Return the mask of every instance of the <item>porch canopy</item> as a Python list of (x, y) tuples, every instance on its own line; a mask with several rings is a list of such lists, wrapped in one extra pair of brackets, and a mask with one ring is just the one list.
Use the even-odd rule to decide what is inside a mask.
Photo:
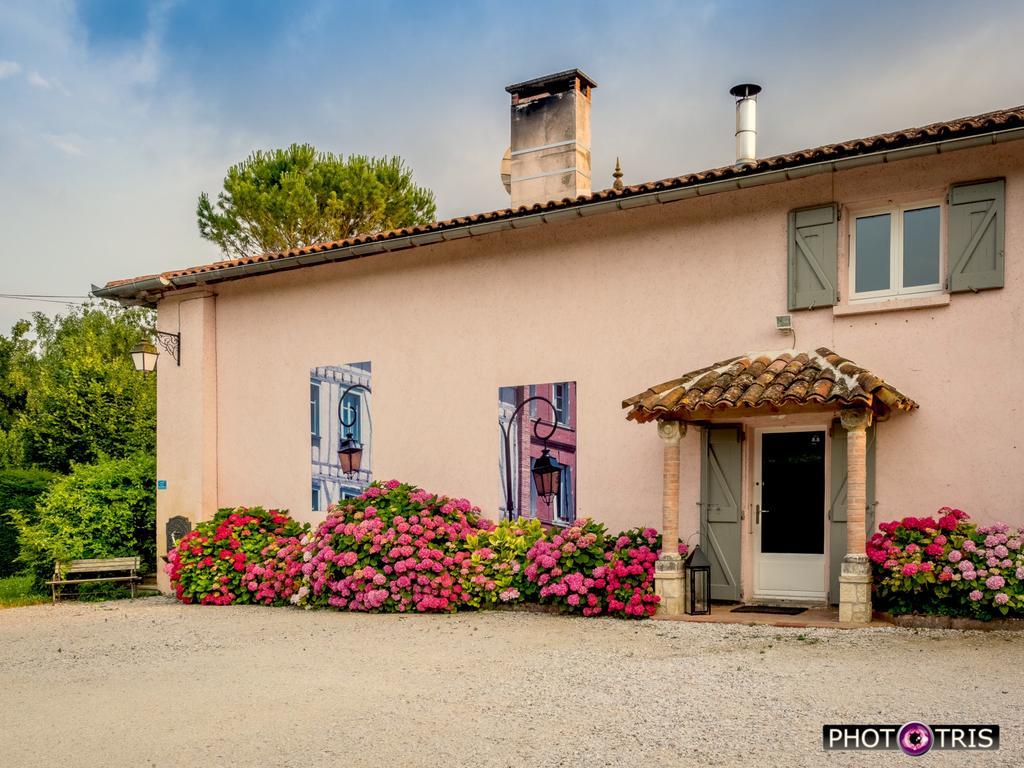
[(910, 411), (918, 407), (914, 401), (876, 375), (826, 348), (820, 348), (813, 352), (784, 351), (742, 355), (687, 373), (680, 377), (652, 387), (622, 402), (622, 407), (630, 409), (626, 418), (642, 423), (654, 420), (693, 422), (724, 416), (733, 418), (760, 413), (777, 413), (853, 409), (871, 410), (878, 417), (886, 417), (893, 411)]
[[(866, 430), (873, 420), (887, 418), (894, 412), (915, 410), (919, 405), (878, 376), (824, 347), (811, 352), (788, 351), (757, 353), (734, 357), (657, 385), (623, 401), (628, 419), (641, 423), (656, 421), (664, 445), (663, 468), (663, 534), (665, 541), (677, 540), (679, 527), (679, 444), (688, 423), (706, 423), (758, 415), (837, 412), (847, 433), (847, 547), (840, 578), (840, 620), (849, 624), (870, 622), (870, 568), (865, 554), (866, 532)], [(681, 585), (683, 568), (676, 555), (666, 548), (656, 568), (656, 588), (663, 599), (659, 609), (668, 614), (681, 612), (684, 601)]]

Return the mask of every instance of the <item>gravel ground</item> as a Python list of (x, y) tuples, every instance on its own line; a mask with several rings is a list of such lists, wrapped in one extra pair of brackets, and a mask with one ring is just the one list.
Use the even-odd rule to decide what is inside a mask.
[(1021, 766), (1024, 762), (1024, 637), (1009, 634), (887, 629), (852, 631), (584, 619), (506, 612), (448, 616), (379, 616), (256, 607), (194, 607), (158, 597), (128, 602), (31, 606), (0, 611), (0, 766), (302, 766), (733, 766), (881, 766), (906, 764), (902, 753), (822, 752), (819, 731), (825, 722), (998, 722), (1002, 728), (1002, 750), (984, 753), (931, 752), (924, 761), (931, 766)]

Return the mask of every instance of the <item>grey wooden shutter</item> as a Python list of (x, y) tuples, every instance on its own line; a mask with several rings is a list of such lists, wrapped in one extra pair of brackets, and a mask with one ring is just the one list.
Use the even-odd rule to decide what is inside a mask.
[(974, 291), (1004, 286), (1005, 181), (1000, 179), (986, 182), (953, 185), (950, 189), (948, 219), (948, 241), (949, 263), (948, 289), (952, 292)]
[[(832, 431), (831, 448), (831, 481), (829, 515), (829, 598), (831, 603), (837, 603), (839, 595), (839, 578), (842, 560), (846, 553), (847, 530), (847, 432), (839, 424), (835, 424)], [(866, 531), (869, 539), (874, 529), (875, 490), (876, 427), (871, 425), (867, 432), (866, 458), (867, 466), (866, 499)]]
[(710, 426), (703, 431), (703, 454), (701, 480), (701, 546), (711, 564), (711, 583), (712, 599), (732, 601), (740, 600), (742, 462), (741, 427), (735, 425), (719, 426)]
[(812, 208), (795, 210), (789, 213), (788, 246), (788, 305), (790, 310), (815, 308), (834, 305), (837, 301), (837, 264), (838, 218), (835, 203)]

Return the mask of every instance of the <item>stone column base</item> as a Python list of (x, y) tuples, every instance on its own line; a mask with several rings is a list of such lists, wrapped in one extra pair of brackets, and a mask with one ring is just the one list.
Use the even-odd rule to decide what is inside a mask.
[(655, 593), (661, 597), (657, 607), (656, 616), (680, 615), (684, 613), (685, 598), (684, 591), (684, 561), (677, 553), (674, 557), (670, 554), (658, 559), (655, 564)]
[(872, 618), (871, 587), (872, 582), (870, 561), (866, 555), (855, 555), (847, 554), (841, 564), (839, 607), (839, 621), (843, 624), (869, 624)]

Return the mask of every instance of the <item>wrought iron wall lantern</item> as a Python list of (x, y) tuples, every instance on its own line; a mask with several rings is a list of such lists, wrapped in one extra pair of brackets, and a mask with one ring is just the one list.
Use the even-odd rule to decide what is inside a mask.
[[(536, 438), (545, 442), (554, 434), (557, 428), (557, 411), (552, 402), (543, 396), (536, 395), (525, 399), (514, 410), (507, 424), (499, 423), (503, 436), (505, 468), (505, 494), (507, 516), (510, 521), (515, 519), (515, 507), (512, 484), (510, 433), (518, 415), (527, 404), (534, 401), (540, 401), (548, 405), (552, 412), (552, 419), (549, 431), (543, 437), (538, 431), (541, 424), (540, 419), (533, 423), (533, 433)], [(555, 459), (551, 457), (549, 449), (545, 446), (541, 456), (534, 460), (531, 470), (536, 492), (546, 503), (550, 503), (553, 497), (558, 494), (561, 485), (562, 465)]]
[[(140, 372), (149, 373), (155, 371), (159, 352), (152, 342), (146, 340), (138, 343), (133, 347), (130, 353), (135, 370)], [(157, 343), (169, 354), (175, 359), (177, 365), (180, 366), (180, 333), (173, 333), (157, 330), (153, 330)]]
[(363, 452), (363, 444), (356, 440), (350, 430), (355, 425), (359, 418), (358, 414), (354, 414), (351, 421), (346, 421), (344, 414), (344, 404), (346, 396), (354, 390), (360, 389), (372, 394), (370, 387), (360, 384), (354, 384), (343, 391), (338, 402), (338, 416), (344, 437), (339, 439), (338, 456), (342, 471), (346, 476), (350, 477), (360, 471)]

